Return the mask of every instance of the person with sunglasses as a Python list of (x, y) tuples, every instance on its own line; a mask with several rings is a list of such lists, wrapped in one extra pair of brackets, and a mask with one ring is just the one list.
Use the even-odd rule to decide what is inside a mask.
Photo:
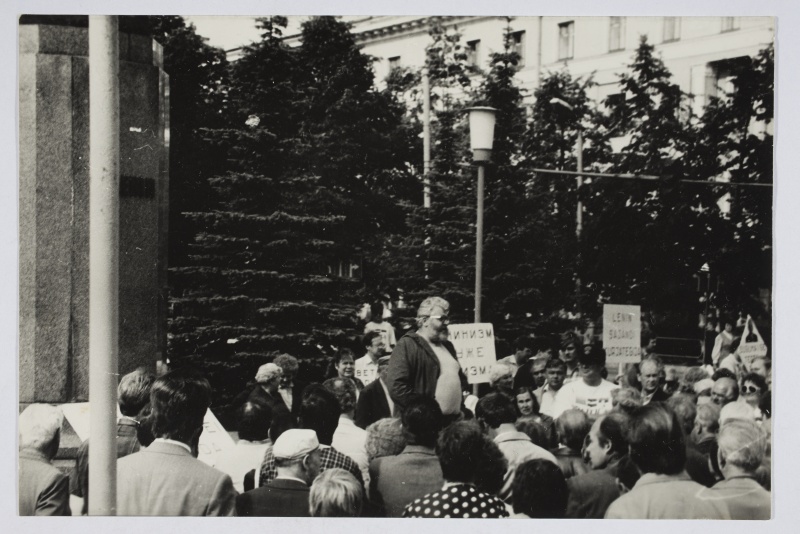
[(440, 297), (429, 297), (420, 304), (416, 316), (417, 331), (408, 333), (399, 340), (392, 354), (388, 371), (388, 384), (390, 395), (395, 404), (402, 409), (412, 401), (420, 397), (432, 397), (438, 402), (446, 421), (459, 419), (461, 412), (463, 399), (462, 392), (467, 385), (467, 380), (459, 364), (454, 346), (448, 341), (449, 303)]

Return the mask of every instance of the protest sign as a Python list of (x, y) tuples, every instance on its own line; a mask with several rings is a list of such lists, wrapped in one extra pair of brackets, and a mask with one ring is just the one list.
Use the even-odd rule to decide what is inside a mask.
[(603, 310), (603, 346), (606, 351), (606, 364), (638, 363), (641, 359), (641, 315), (640, 306), (605, 304)]
[(469, 324), (449, 324), (449, 339), (455, 347), (459, 362), (470, 384), (475, 384), (489, 382), (489, 376), (491, 367), (496, 361), (493, 327), (492, 323), (473, 323)]
[(768, 348), (750, 315), (748, 315), (744, 331), (742, 335), (742, 341), (739, 346), (738, 353), (743, 363), (748, 369), (752, 363), (756, 358), (767, 356)]

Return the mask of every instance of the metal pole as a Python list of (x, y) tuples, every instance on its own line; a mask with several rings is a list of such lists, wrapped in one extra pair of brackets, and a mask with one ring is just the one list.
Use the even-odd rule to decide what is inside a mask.
[(423, 101), (423, 174), (424, 196), (424, 208), (430, 208), (431, 203), (430, 192), (430, 163), (431, 143), (430, 120), (430, 90), (429, 71), (426, 66), (422, 71)]
[(478, 167), (477, 202), (476, 243), (475, 297), (474, 320), (475, 324), (481, 322), (481, 306), (482, 284), (482, 268), (483, 246), (484, 204), (484, 165), (479, 162)]
[(89, 344), (90, 366), (89, 372), (90, 426), (91, 446), (89, 450), (89, 515), (116, 515), (116, 396), (118, 365), (118, 284), (119, 224), (119, 50), (118, 16), (93, 16), (89, 16), (90, 160), (90, 239)]
[(581, 311), (581, 281), (580, 277), (581, 261), (581, 244), (582, 222), (582, 213), (581, 190), (583, 181), (581, 173), (583, 172), (583, 138), (582, 131), (579, 127), (577, 137), (577, 172), (576, 181), (577, 185), (576, 190), (577, 201), (576, 218), (577, 261), (576, 284), (576, 309), (579, 315)]
[[(481, 323), (482, 271), (483, 247), (484, 207), (484, 175), (485, 169), (483, 163), (478, 163), (478, 170), (477, 197), (477, 208), (476, 212), (477, 216), (476, 227), (476, 251), (475, 274), (475, 286), (474, 323)], [(478, 384), (473, 384), (473, 394), (478, 396)]]

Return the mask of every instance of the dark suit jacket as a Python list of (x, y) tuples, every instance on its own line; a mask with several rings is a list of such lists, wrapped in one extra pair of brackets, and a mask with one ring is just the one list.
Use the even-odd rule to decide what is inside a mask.
[[(400, 407), (404, 407), (410, 402), (421, 396), (434, 398), (439, 375), (441, 371), (439, 361), (428, 342), (421, 338), (418, 334), (409, 332), (399, 340), (392, 353), (389, 365), (387, 383), (392, 400)], [(457, 356), (454, 346), (449, 341), (445, 341), (441, 344), (457, 362)], [(459, 377), (461, 381), (462, 390), (468, 388), (468, 381), (459, 364)]]
[(586, 465), (583, 461), (582, 455), (580, 451), (575, 451), (563, 446), (551, 451), (556, 458), (565, 478), (569, 479), (571, 477), (583, 474), (588, 472), (592, 469)]
[[(272, 411), (272, 419), (274, 420), (279, 417), (291, 417), (291, 414), (283, 399), (278, 391), (273, 395), (264, 390), (258, 383), (251, 391), (251, 392), (247, 399), (248, 401), (257, 402), (268, 405)], [(293, 408), (298, 402), (293, 396)]]
[(162, 516), (230, 516), (234, 514), (236, 492), (229, 476), (192, 457), (189, 451), (175, 444), (155, 441), (147, 448), (118, 460), (117, 465), (117, 513), (121, 516), (131, 515)]
[(242, 516), (271, 517), (310, 517), (309, 508), (309, 486), (297, 480), (277, 478), (265, 486), (243, 493), (236, 498), (236, 505), (237, 515)]
[(387, 517), (402, 517), (404, 509), (410, 502), (429, 493), (440, 490), (444, 482), (439, 461), (433, 449), (416, 445), (408, 445), (399, 455), (376, 458), (370, 465), (370, 498), (373, 503), (384, 510)]
[(364, 388), (359, 397), (355, 413), (355, 424), (364, 430), (372, 423), (380, 419), (392, 416), (384, 390), (380, 382), (380, 379), (376, 379)]
[(19, 516), (49, 515), (54, 516), (71, 516), (69, 505), (69, 483), (68, 478), (52, 465), (46, 457), (36, 450), (22, 449), (19, 453)]
[(595, 470), (566, 479), (569, 492), (569, 496), (565, 518), (572, 519), (603, 519), (608, 508), (614, 500), (620, 497), (621, 493), (616, 481), (618, 461), (603, 469)]

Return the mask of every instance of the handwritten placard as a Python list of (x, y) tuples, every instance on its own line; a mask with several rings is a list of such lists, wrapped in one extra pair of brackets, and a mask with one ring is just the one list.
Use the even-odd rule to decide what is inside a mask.
[(491, 367), (496, 361), (494, 330), (492, 323), (473, 323), (469, 324), (457, 324), (449, 325), (449, 339), (455, 347), (459, 362), (470, 384), (484, 383), (489, 382), (490, 371)]
[(603, 310), (603, 346), (606, 351), (606, 364), (625, 363), (638, 363), (641, 359), (641, 315), (640, 306), (605, 304)]

